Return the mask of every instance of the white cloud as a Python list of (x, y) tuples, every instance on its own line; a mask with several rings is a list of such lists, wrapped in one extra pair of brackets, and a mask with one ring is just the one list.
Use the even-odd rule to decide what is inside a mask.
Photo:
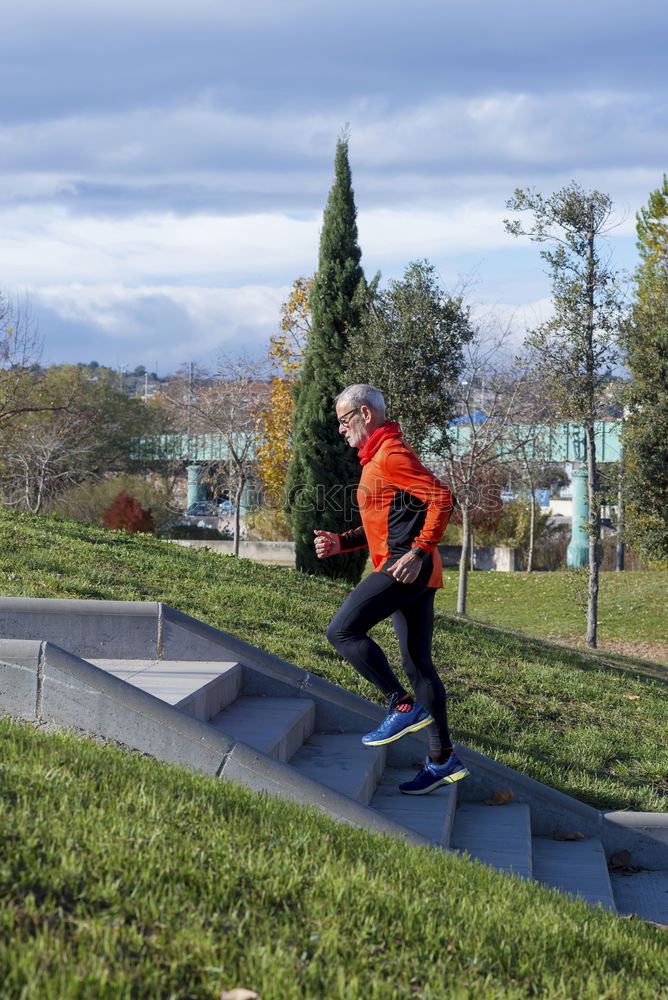
[(288, 292), (288, 288), (274, 288), (267, 286), (243, 286), (235, 288), (210, 288), (198, 286), (181, 286), (157, 285), (129, 288), (121, 284), (74, 285), (45, 287), (39, 291), (40, 301), (66, 319), (86, 323), (96, 323), (113, 334), (125, 336), (127, 331), (122, 330), (118, 316), (123, 309), (134, 306), (146, 299), (163, 297), (169, 299), (183, 311), (190, 321), (199, 326), (219, 327), (223, 329), (226, 323), (237, 323), (248, 321), (255, 325), (277, 322), (281, 303)]
[(365, 258), (372, 262), (374, 267), (402, 260), (406, 263), (415, 258), (432, 258), (443, 255), (473, 250), (484, 251), (507, 244), (509, 238), (504, 233), (503, 223), (504, 211), (479, 200), (459, 204), (433, 211), (380, 209), (359, 213), (360, 244), (363, 248)]
[[(70, 327), (78, 332), (71, 361), (82, 360), (81, 350), (96, 355), (99, 362), (115, 364), (138, 357), (146, 364), (158, 363), (162, 371), (171, 370), (188, 358), (211, 362), (220, 352), (233, 354), (263, 351), (271, 334), (278, 329), (281, 305), (290, 290), (286, 287), (242, 286), (233, 288), (157, 285), (129, 288), (117, 282), (108, 284), (51, 286), (41, 289), (34, 299), (36, 310), (48, 318), (42, 324), (47, 360), (61, 360), (52, 354), (55, 346), (52, 331), (54, 320), (64, 329)], [(89, 331), (88, 335), (81, 336), (80, 331)]]
[(224, 216), (157, 214), (118, 219), (71, 215), (61, 208), (40, 206), (0, 212), (0, 255), (8, 264), (3, 270), (3, 283), (27, 288), (71, 282), (83, 284), (116, 281), (130, 284), (158, 283), (166, 277), (174, 284), (194, 283), (227, 285), (251, 276), (256, 280), (294, 271), (295, 276), (310, 267), (317, 253), (318, 223), (316, 219), (298, 220), (279, 215), (261, 214), (242, 216)]

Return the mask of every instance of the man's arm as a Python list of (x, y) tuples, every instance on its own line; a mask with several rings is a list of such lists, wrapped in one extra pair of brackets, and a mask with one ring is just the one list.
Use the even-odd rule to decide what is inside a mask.
[(314, 529), (315, 540), (314, 544), (318, 558), (326, 558), (335, 554), (351, 552), (367, 546), (366, 536), (363, 525), (342, 534)]

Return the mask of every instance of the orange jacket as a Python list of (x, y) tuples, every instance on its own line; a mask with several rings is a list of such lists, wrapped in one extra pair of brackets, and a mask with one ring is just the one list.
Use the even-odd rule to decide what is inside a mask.
[(447, 525), (453, 505), (452, 493), (437, 477), (424, 466), (410, 446), (400, 438), (393, 437), (383, 441), (378, 449), (363, 467), (357, 490), (357, 501), (363, 525), (340, 535), (341, 552), (352, 551), (368, 545), (374, 569), (378, 570), (389, 566), (413, 547), (420, 547), (432, 555), (433, 569), (428, 585), (434, 587), (442, 587), (442, 566), (437, 546)]

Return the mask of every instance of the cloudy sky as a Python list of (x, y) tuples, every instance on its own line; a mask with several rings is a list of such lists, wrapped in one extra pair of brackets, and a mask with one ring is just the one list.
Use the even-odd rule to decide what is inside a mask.
[(467, 281), (471, 301), (519, 326), (539, 320), (547, 308), (548, 286), (536, 248), (504, 234), (505, 203), (516, 187), (533, 187), (547, 195), (573, 180), (611, 195), (620, 221), (610, 240), (616, 266), (631, 269), (635, 265), (634, 216), (668, 169), (667, 3), (663, 0), (338, 0), (187, 0), (58, 0), (23, 0), (4, 11), (0, 39), (0, 261), (0, 287), (6, 294), (28, 296), (44, 342), (45, 362), (90, 361), (168, 373), (187, 360), (209, 362), (221, 352), (261, 349), (277, 326), (280, 305), (296, 276), (311, 274), (316, 266), (322, 212), (332, 178), (336, 138), (347, 125), (363, 260), (368, 276), (399, 277), (410, 260), (429, 258), (447, 290)]

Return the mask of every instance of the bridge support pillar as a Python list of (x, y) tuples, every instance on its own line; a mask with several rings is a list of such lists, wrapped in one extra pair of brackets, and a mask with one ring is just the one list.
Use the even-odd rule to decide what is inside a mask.
[(201, 463), (190, 463), (187, 467), (187, 506), (189, 507), (197, 501), (206, 499), (206, 485), (200, 481), (200, 477), (205, 465)]
[(579, 568), (587, 565), (589, 558), (588, 512), (587, 493), (587, 468), (581, 468), (573, 471), (572, 480), (572, 513), (571, 540), (568, 546), (566, 556), (567, 566), (571, 568)]

